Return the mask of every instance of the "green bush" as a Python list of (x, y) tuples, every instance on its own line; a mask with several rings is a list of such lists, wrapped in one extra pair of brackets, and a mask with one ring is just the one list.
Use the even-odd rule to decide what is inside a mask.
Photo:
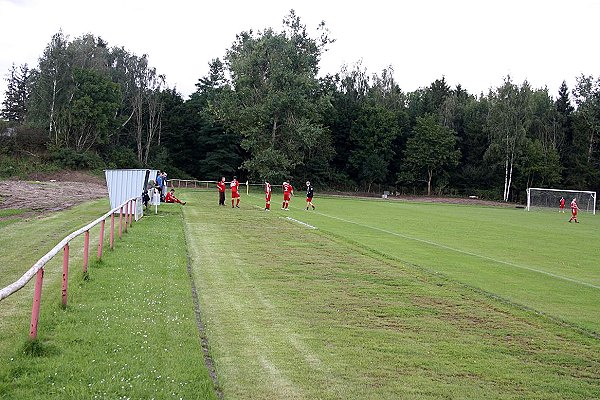
[(23, 179), (28, 179), (32, 174), (39, 173), (54, 172), (61, 169), (58, 166), (52, 163), (48, 163), (43, 157), (25, 156), (15, 157), (0, 154), (0, 178), (6, 178), (17, 177)]
[(106, 153), (104, 157), (107, 167), (111, 169), (132, 168), (142, 168), (141, 164), (138, 160), (135, 152), (133, 149), (122, 146), (116, 146), (109, 149)]
[(96, 169), (104, 167), (104, 161), (94, 152), (85, 152), (81, 153), (69, 148), (61, 148), (50, 152), (50, 160), (62, 167), (75, 170), (84, 169)]

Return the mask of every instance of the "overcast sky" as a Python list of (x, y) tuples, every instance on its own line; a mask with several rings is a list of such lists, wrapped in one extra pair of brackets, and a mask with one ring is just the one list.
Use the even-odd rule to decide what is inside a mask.
[[(323, 20), (335, 41), (321, 60), (321, 74), (339, 72), (343, 64), (354, 65), (359, 59), (371, 75), (390, 65), (394, 67), (396, 80), (405, 92), (425, 87), (444, 75), (451, 87), (460, 84), (473, 94), (486, 93), (489, 88), (500, 86), (508, 73), (519, 83), (527, 79), (535, 89), (547, 86), (554, 97), (564, 79), (572, 90), (576, 77), (582, 74), (598, 77), (600, 73), (600, 0), (395, 0), (344, 1), (330, 0), (234, 0), (224, 1), (174, 0), (0, 0), (0, 74), (4, 79), (12, 63), (34, 67), (53, 34), (61, 30), (72, 39), (87, 33), (102, 37), (111, 46), (122, 46), (136, 55), (148, 54), (150, 64), (167, 77), (167, 82), (186, 97), (195, 90), (197, 79), (207, 74), (209, 60), (223, 56), (234, 40), (237, 33), (250, 29), (259, 30), (270, 27), (281, 31), (283, 17), (293, 8), (315, 37), (317, 24)], [(4, 96), (6, 81), (1, 79), (0, 96)]]

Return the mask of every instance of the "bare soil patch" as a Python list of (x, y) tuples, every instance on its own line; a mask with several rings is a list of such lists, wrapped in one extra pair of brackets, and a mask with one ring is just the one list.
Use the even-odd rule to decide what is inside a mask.
[(30, 213), (41, 214), (65, 209), (86, 201), (107, 197), (108, 193), (104, 178), (80, 172), (67, 171), (54, 174), (34, 174), (30, 176), (31, 180), (24, 180), (12, 179), (0, 181), (0, 209), (6, 209), (10, 208), (31, 210)]

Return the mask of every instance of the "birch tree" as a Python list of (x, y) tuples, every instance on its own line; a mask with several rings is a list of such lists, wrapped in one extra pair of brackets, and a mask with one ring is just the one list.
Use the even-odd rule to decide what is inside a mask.
[(590, 163), (592, 161), (597, 144), (597, 137), (600, 132), (600, 78), (594, 80), (593, 76), (589, 76), (581, 75), (577, 80), (573, 93), (577, 107), (577, 115), (584, 123), (587, 135), (587, 162)]
[(524, 82), (521, 87), (513, 83), (508, 76), (503, 85), (489, 94), (490, 106), (487, 124), (487, 129), (490, 135), (491, 144), (486, 153), (488, 159), (498, 159), (503, 166), (504, 171), (503, 198), (505, 202), (509, 200), (515, 166), (518, 158), (523, 150), (527, 131), (531, 122), (531, 113), (530, 104), (531, 90), (528, 83)]
[(47, 129), (50, 143), (56, 146), (61, 146), (61, 135), (65, 132), (62, 123), (61, 112), (69, 101), (69, 96), (73, 87), (73, 83), (70, 69), (67, 49), (68, 39), (60, 30), (52, 38), (39, 61), (38, 68), (32, 71), (32, 91), (30, 105), (30, 117), (33, 124)]

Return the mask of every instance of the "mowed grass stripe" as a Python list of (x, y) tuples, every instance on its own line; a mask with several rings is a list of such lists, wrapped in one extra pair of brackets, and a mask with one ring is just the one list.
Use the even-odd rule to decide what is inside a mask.
[[(525, 307), (536, 310), (597, 334), (600, 330), (600, 291), (596, 288), (600, 283), (600, 250), (595, 244), (600, 238), (600, 219), (588, 214), (581, 224), (568, 224), (564, 214), (545, 212), (527, 212), (515, 209), (439, 204), (415, 203), (361, 199), (336, 198), (316, 198), (317, 212), (305, 211), (297, 205), (303, 201), (293, 203), (289, 215), (366, 248), (379, 252), (389, 257), (435, 272), (444, 274), (456, 280)], [(480, 254), (502, 263), (471, 256), (466, 253)], [(562, 276), (570, 280), (590, 284), (585, 286), (578, 283), (559, 279), (550, 275)], [(317, 213), (323, 213), (340, 219), (327, 218)], [(516, 268), (517, 264), (531, 269)], [(533, 270), (547, 272), (542, 274)]]
[(338, 217), (317, 212), (317, 214), (361, 227), (378, 231), (385, 234), (397, 236), (405, 239), (412, 240), (428, 245), (441, 248), (447, 250), (460, 253), (465, 255), (483, 259), (488, 261), (534, 272), (581, 285), (590, 287), (596, 289), (600, 289), (600, 286), (568, 277), (555, 274), (547, 271), (513, 263), (508, 261), (500, 260), (480, 254), (463, 250), (429, 240), (412, 237), (408, 235), (364, 224)]
[[(158, 215), (151, 214), (134, 224), (121, 240), (117, 240), (115, 252), (107, 249), (102, 262), (92, 262), (89, 269), (90, 280), (84, 280), (78, 264), (72, 265), (69, 288), (69, 304), (66, 310), (60, 308), (60, 290), (50, 290), (54, 283), (51, 278), (44, 287), (36, 356), (24, 354), (22, 350), (27, 337), (28, 321), (24, 321), (12, 331), (3, 331), (3, 342), (0, 354), (0, 398), (15, 399), (95, 399), (119, 399), (216, 398), (212, 382), (205, 367), (195, 319), (189, 277), (186, 270), (187, 256), (181, 213), (178, 205), (163, 205)], [(30, 301), (25, 308), (30, 312)]]
[[(258, 208), (262, 199), (243, 196), (241, 210), (216, 206), (216, 193), (187, 192), (184, 213), (194, 277), (198, 288), (212, 353), (225, 397), (229, 399), (345, 398), (352, 399), (411, 398), (427, 399), (440, 398), (594, 398), (600, 395), (596, 377), (600, 372), (598, 341), (538, 315), (495, 300), (445, 278), (398, 262), (382, 253), (351, 242), (321, 229), (324, 217), (314, 213), (296, 211), (267, 213)], [(287, 215), (320, 228), (313, 230), (278, 217)]]

